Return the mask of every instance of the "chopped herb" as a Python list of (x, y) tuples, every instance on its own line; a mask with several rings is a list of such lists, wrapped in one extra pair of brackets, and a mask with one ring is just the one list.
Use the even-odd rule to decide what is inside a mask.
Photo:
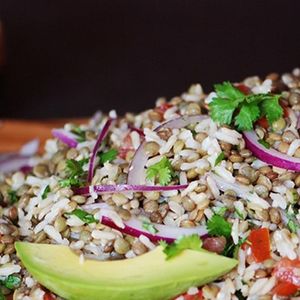
[(183, 236), (174, 241), (172, 244), (167, 244), (166, 242), (162, 241), (160, 243), (161, 247), (162, 245), (164, 249), (163, 252), (167, 255), (166, 260), (170, 259), (178, 255), (183, 251), (187, 249), (195, 250), (196, 251), (200, 251), (202, 246), (202, 242), (198, 235), (196, 234), (192, 234), (194, 235), (187, 236)]
[(142, 228), (153, 234), (156, 234), (158, 231), (153, 224), (150, 223), (146, 221), (145, 220), (142, 224)]
[(225, 157), (224, 152), (221, 152), (217, 157), (215, 161), (214, 167), (215, 166), (216, 166), (220, 164), (222, 160), (224, 160)]
[(89, 224), (92, 223), (96, 223), (97, 221), (92, 214), (87, 213), (87, 212), (80, 209), (76, 209), (70, 213), (66, 213), (66, 215), (74, 215), (78, 217), (79, 219), (85, 223)]
[(118, 151), (115, 149), (111, 149), (106, 152), (100, 153), (98, 155), (100, 159), (100, 163), (103, 164), (106, 162), (109, 162), (115, 160), (118, 154)]
[(45, 200), (47, 198), (48, 194), (51, 190), (50, 191), (50, 187), (51, 186), (47, 185), (42, 194), (42, 199)]
[(150, 180), (155, 178), (158, 179), (159, 183), (162, 185), (166, 185), (170, 183), (174, 174), (173, 167), (172, 169), (171, 163), (168, 158), (164, 157), (159, 161), (159, 162), (149, 167), (148, 168), (146, 172), (147, 176), (147, 180), (148, 178)]
[(73, 159), (70, 159), (66, 160), (66, 173), (68, 174), (69, 178), (61, 180), (59, 183), (61, 187), (65, 187), (78, 186), (82, 185), (84, 181), (83, 176), (85, 175), (85, 171), (83, 169), (83, 165), (85, 165), (88, 161), (88, 159), (83, 159), (79, 161), (77, 161)]
[(227, 240), (227, 243), (223, 252), (222, 255), (233, 258), (237, 258), (238, 256), (238, 252), (242, 244), (245, 244), (243, 243), (247, 242), (247, 238), (241, 238), (238, 243), (239, 244), (234, 244), (234, 243), (231, 237), (230, 239)]
[(217, 214), (215, 214), (212, 218), (208, 220), (207, 224), (207, 228), (210, 235), (217, 236), (223, 236), (227, 238), (230, 238), (231, 234), (231, 230), (232, 226), (229, 222), (225, 220), (225, 218)]
[(297, 224), (295, 220), (289, 219), (288, 223), (287, 224), (288, 227), (291, 232), (296, 233), (297, 233), (297, 229), (299, 228), (299, 224)]
[(253, 123), (261, 117), (265, 116), (270, 124), (279, 119), (283, 115), (283, 110), (279, 103), (280, 95), (275, 95), (270, 93), (245, 95), (229, 82), (225, 82), (222, 84), (215, 84), (215, 91), (217, 95), (209, 105), (212, 119), (220, 124), (235, 125), (239, 131), (252, 130), (253, 128)]
[(84, 131), (78, 126), (76, 126), (72, 128), (71, 132), (77, 135), (78, 137), (76, 138), (77, 142), (79, 142), (80, 143), (85, 141), (86, 139), (85, 135), (85, 131)]
[(262, 139), (259, 139), (258, 142), (263, 146), (268, 149), (270, 149), (271, 145), (269, 143)]
[(19, 201), (19, 197), (17, 196), (17, 192), (13, 190), (8, 190), (9, 202), (10, 204), (14, 204), (18, 202)]
[[(20, 284), (21, 283), (21, 279), (18, 276), (14, 275), (10, 275), (3, 280), (1, 278), (0, 283), (3, 287), (4, 286), (9, 289), (13, 289), (17, 288)], [(0, 298), (1, 300), (1, 296)]]

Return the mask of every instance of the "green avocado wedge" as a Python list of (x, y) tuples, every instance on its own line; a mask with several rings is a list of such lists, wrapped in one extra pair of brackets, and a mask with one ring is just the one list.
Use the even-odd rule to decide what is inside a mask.
[(152, 251), (134, 258), (115, 261), (107, 261), (85, 260), (81, 263), (78, 256), (71, 251), (67, 246), (16, 242), (15, 245), (18, 256), (26, 268), (37, 281), (51, 291), (68, 300), (168, 300), (184, 292), (191, 286), (200, 286), (214, 280), (232, 270), (237, 264), (236, 260), (222, 256), (203, 250), (199, 251), (187, 250), (167, 261), (162, 247), (158, 246)]

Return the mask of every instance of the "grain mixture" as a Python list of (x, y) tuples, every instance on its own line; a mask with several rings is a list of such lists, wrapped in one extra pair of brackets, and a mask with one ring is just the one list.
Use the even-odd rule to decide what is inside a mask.
[[(164, 122), (184, 116), (208, 115), (210, 104), (216, 93), (205, 94), (200, 84), (194, 84), (186, 93), (168, 100), (159, 97), (154, 108), (136, 115), (129, 113), (119, 118), (114, 110), (107, 115), (99, 113), (87, 124), (80, 125), (66, 124), (62, 130), (76, 136), (76, 143), (72, 148), (56, 138), (46, 141), (44, 155), (32, 158), (33, 169), (2, 174), (0, 182), (0, 277), (3, 283), (10, 277), (11, 285), (1, 284), (2, 295), (14, 294), (14, 299), (61, 299), (38, 284), (21, 265), (15, 252), (14, 242), (19, 240), (32, 242), (69, 245), (82, 259), (108, 260), (129, 259), (152, 250), (158, 244), (146, 235), (132, 236), (101, 223), (101, 217), (108, 216), (119, 227), (133, 218), (142, 218), (144, 229), (155, 235), (157, 225), (166, 225), (170, 227), (192, 229), (198, 227), (204, 228), (216, 214), (229, 226), (230, 234), (226, 237), (215, 232), (204, 239), (203, 247), (220, 254), (237, 257), (239, 262), (237, 268), (218, 280), (202, 287), (191, 287), (187, 293), (193, 295), (200, 292), (203, 299), (227, 300), (232, 299), (297, 299), (297, 289), (292, 295), (284, 296), (273, 293), (280, 280), (275, 271), (276, 267), (285, 260), (293, 261), (300, 256), (299, 237), (300, 173), (269, 165), (256, 157), (248, 150), (242, 133), (227, 125), (219, 126), (209, 116), (180, 128), (157, 127)], [(257, 77), (246, 78), (238, 87), (246, 88), (253, 94), (272, 92), (281, 93), (281, 101), (286, 113), (269, 127), (261, 121), (255, 123), (255, 133), (269, 147), (295, 158), (300, 157), (300, 142), (297, 121), (300, 111), (300, 70), (296, 69), (290, 74), (270, 74), (263, 80)], [(137, 184), (154, 185), (188, 185), (184, 189), (160, 191), (98, 193), (96, 189), (90, 188), (88, 193), (78, 193), (74, 186), (86, 185), (90, 158), (99, 133), (109, 118), (113, 119), (108, 135), (101, 144), (96, 159), (91, 186), (126, 184), (133, 158), (142, 143), (147, 159), (141, 170), (147, 170), (147, 178), (140, 177)], [(270, 257), (261, 261), (255, 257), (250, 234), (261, 228), (268, 229), (271, 250)], [(298, 278), (300, 269), (296, 271)], [(183, 296), (176, 298), (187, 299)]]

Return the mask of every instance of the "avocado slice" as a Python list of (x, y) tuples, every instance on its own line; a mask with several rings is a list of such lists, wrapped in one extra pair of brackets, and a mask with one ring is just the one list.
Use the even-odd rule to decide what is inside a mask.
[(174, 258), (167, 260), (162, 247), (158, 246), (152, 251), (132, 259), (127, 259), (115, 261), (106, 261), (86, 260), (80, 263), (79, 257), (66, 246), (20, 242), (16, 242), (15, 245), (17, 253), (23, 264), (36, 280), (51, 291), (64, 298), (70, 300), (160, 300), (169, 299), (184, 292), (191, 286), (199, 286), (212, 281), (227, 273), (237, 265), (237, 261), (232, 259), (209, 252), (205, 250), (199, 251), (186, 250)]

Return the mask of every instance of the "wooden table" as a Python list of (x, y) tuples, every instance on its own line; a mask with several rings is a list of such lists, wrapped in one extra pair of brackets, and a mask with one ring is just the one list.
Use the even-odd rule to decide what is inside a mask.
[(51, 129), (57, 127), (62, 127), (65, 123), (70, 122), (77, 124), (86, 123), (88, 119), (59, 119), (55, 120), (40, 121), (12, 120), (0, 120), (0, 152), (10, 152), (18, 150), (21, 146), (32, 139), (37, 138), (40, 140), (40, 151), (44, 150), (43, 149), (45, 140), (51, 136)]

